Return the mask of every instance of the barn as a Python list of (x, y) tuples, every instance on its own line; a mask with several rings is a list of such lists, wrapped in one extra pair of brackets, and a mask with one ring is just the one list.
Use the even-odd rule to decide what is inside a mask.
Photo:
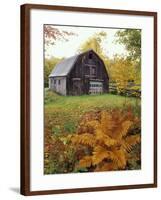
[(103, 61), (98, 55), (98, 54), (91, 49), (87, 51), (65, 59), (56, 65), (49, 76), (49, 89), (54, 91), (62, 95), (76, 95), (91, 94), (95, 94), (108, 93), (109, 89), (109, 77), (105, 67), (105, 65)]

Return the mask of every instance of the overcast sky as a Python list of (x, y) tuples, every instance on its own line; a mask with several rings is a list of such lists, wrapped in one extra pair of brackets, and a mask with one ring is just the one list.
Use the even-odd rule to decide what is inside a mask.
[(74, 55), (77, 53), (80, 46), (83, 43), (90, 37), (91, 37), (96, 33), (103, 31), (107, 33), (107, 37), (106, 38), (102, 43), (103, 50), (105, 54), (106, 55), (110, 58), (112, 58), (115, 54), (124, 55), (126, 54), (126, 51), (123, 45), (119, 44), (115, 42), (115, 33), (120, 29), (100, 28), (77, 27), (65, 26), (53, 26), (56, 28), (60, 30), (61, 31), (66, 31), (73, 32), (77, 34), (76, 36), (70, 36), (68, 37), (69, 41), (66, 42), (66, 41), (57, 40), (54, 45), (52, 45), (46, 49), (45, 56), (48, 57), (69, 57)]

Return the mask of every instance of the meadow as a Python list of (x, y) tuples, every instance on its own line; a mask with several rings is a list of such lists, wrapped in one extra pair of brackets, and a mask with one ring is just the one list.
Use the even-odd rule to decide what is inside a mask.
[(55, 129), (56, 132), (62, 131), (72, 133), (70, 132), (75, 131), (75, 129), (80, 119), (84, 113), (88, 112), (104, 110), (111, 109), (121, 109), (126, 110), (127, 107), (131, 106), (135, 115), (140, 115), (140, 99), (133, 97), (127, 97), (116, 95), (111, 94), (93, 95), (71, 96), (62, 96), (48, 90), (45, 90), (45, 119), (50, 117), (50, 124), (52, 123), (51, 131), (52, 133)]
[[(98, 163), (93, 167), (91, 161), (88, 167), (89, 161), (90, 155), (92, 155), (91, 149), (96, 147), (99, 141), (96, 141), (95, 146), (91, 146), (92, 136), (97, 131), (95, 128), (95, 123), (89, 130), (89, 122), (93, 123), (98, 122), (106, 124), (109, 124), (106, 131), (109, 135), (109, 126), (118, 126), (119, 130), (123, 132), (124, 136), (129, 134), (128, 130), (132, 124), (133, 130), (131, 128), (131, 133), (133, 138), (129, 140), (130, 144), (125, 144), (127, 152), (131, 151), (134, 144), (136, 147), (130, 154), (133, 158), (127, 164), (124, 153), (121, 154), (122, 165), (118, 163), (118, 166), (113, 166), (109, 170), (128, 169), (140, 169), (140, 162), (138, 158), (140, 154), (140, 133), (141, 129), (139, 120), (141, 116), (140, 107), (141, 102), (139, 98), (133, 97), (128, 97), (110, 94), (94, 95), (70, 96), (62, 96), (46, 89), (45, 88), (44, 108), (45, 118), (44, 116), (45, 138), (44, 170), (45, 175), (46, 174), (78, 172), (83, 172), (96, 170), (100, 164)], [(115, 139), (118, 147), (118, 140), (108, 135), (107, 145), (113, 145)], [(118, 162), (120, 158), (120, 149), (119, 151), (119, 159), (113, 156), (111, 160), (115, 160)], [(100, 122), (103, 118), (104, 112), (106, 112), (105, 117), (106, 121)], [(88, 160), (80, 160), (83, 158), (87, 159), (85, 156), (87, 153), (88, 157)], [(125, 136), (120, 144), (125, 143)], [(102, 162), (106, 161), (103, 157), (101, 161)], [(116, 121), (117, 121), (117, 124), (111, 125)], [(136, 138), (135, 133), (139, 133)], [(81, 162), (81, 167), (77, 167)], [(79, 137), (80, 132), (83, 136)], [(107, 137), (102, 140), (106, 141)], [(111, 116), (107, 115), (111, 112)], [(123, 121), (119, 121), (122, 117)], [(116, 130), (112, 130), (113, 134)], [(99, 171), (103, 171), (102, 167)], [(101, 123), (100, 126), (102, 128)], [(136, 159), (137, 156), (137, 163)]]

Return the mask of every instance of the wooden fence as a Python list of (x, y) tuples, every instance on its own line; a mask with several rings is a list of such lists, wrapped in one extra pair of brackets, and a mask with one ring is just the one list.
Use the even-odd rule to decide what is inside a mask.
[(117, 90), (117, 86), (116, 83), (109, 83), (109, 92), (113, 94), (119, 94), (125, 96), (137, 97), (141, 98), (141, 85), (137, 84), (131, 83), (128, 84), (127, 88), (122, 89), (120, 92)]

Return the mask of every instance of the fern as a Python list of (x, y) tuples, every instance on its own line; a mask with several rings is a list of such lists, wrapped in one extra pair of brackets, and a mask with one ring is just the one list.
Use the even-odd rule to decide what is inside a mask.
[(77, 168), (81, 168), (90, 167), (92, 164), (92, 157), (90, 156), (84, 156), (86, 157), (82, 157), (84, 158), (79, 161), (79, 166), (78, 164)]
[(96, 146), (94, 149), (92, 157), (92, 164), (95, 165), (99, 164), (101, 162), (106, 158), (106, 159), (110, 159), (111, 157), (111, 152), (106, 150), (106, 149), (100, 146)]
[(87, 133), (85, 133), (81, 135), (76, 135), (73, 139), (72, 137), (72, 141), (74, 144), (78, 144), (87, 145), (93, 147), (95, 146), (96, 141), (94, 135)]
[[(130, 135), (129, 132), (137, 122), (138, 124), (138, 119), (134, 117), (131, 111), (124, 113), (120, 111), (113, 110), (109, 112), (103, 111), (98, 114), (97, 119), (93, 117), (87, 117), (82, 120), (80, 127), (79, 133), (73, 136), (72, 140), (75, 145), (82, 145), (90, 148), (89, 154), (82, 157), (79, 162), (76, 168), (83, 167), (88, 168), (93, 167), (95, 171), (114, 170), (125, 169), (127, 165), (128, 159), (128, 155), (132, 150), (135, 145), (141, 142), (140, 134)], [(81, 133), (80, 130), (87, 131)]]

